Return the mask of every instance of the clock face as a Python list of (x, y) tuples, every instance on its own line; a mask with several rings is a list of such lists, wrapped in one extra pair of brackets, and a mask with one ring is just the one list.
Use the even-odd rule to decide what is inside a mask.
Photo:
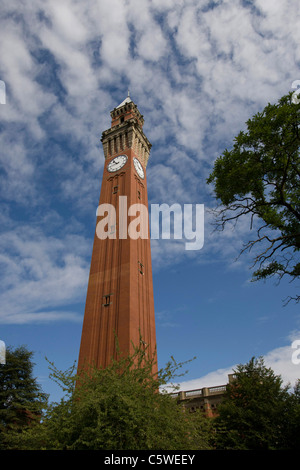
[(144, 172), (143, 168), (141, 164), (137, 158), (133, 158), (134, 166), (140, 178), (144, 179)]
[(125, 155), (120, 155), (116, 157), (108, 164), (107, 169), (110, 172), (114, 172), (119, 170), (124, 166), (127, 161), (127, 158), (129, 158)]

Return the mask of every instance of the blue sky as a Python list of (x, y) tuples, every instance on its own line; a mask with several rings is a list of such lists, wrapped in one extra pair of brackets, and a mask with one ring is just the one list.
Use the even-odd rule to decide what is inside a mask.
[(296, 3), (291, 0), (218, 1), (186, 0), (141, 0), (33, 1), (4, 0), (0, 15), (0, 78), (6, 84), (6, 104), (0, 104), (1, 197), (0, 230), (0, 340), (13, 347), (25, 345), (34, 353), (35, 373), (45, 392), (57, 400), (61, 393), (50, 380), (46, 357), (60, 369), (66, 370), (78, 357), (86, 291), (104, 159), (100, 140), (102, 131), (110, 127), (110, 111), (126, 97), (128, 88), (145, 119), (144, 131), (152, 145), (147, 172), (149, 203), (205, 204), (205, 238), (203, 250), (187, 252), (179, 240), (152, 240), (153, 272), (159, 366), (163, 367), (172, 354), (179, 362), (196, 357), (189, 365), (182, 388), (187, 389), (226, 383), (228, 374), (236, 364), (245, 363), (253, 356), (263, 355), (267, 364), (293, 384), (300, 375), (300, 366), (292, 363), (292, 340), (300, 338), (299, 305), (293, 303), (283, 306), (283, 299), (296, 293), (297, 285), (284, 282), (251, 283), (251, 257), (246, 254), (236, 260), (240, 250), (251, 235), (248, 221), (242, 221), (237, 227), (218, 234), (213, 232), (211, 210), (216, 206), (212, 188), (205, 183), (216, 157), (232, 145), (233, 139), (252, 115), (292, 90), (292, 83), (300, 78), (300, 15)]

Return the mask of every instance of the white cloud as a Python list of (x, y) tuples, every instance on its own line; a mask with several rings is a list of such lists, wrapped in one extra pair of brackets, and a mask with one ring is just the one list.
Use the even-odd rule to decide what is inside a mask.
[(25, 123), (36, 140), (45, 137), (45, 133), (38, 121), (38, 116), (44, 112), (55, 103), (56, 99), (53, 95), (36, 82), (35, 78), (39, 68), (33, 59), (27, 45), (18, 28), (14, 25), (6, 25), (1, 32), (0, 49), (2, 77), (6, 84), (6, 105), (1, 108), (3, 120), (9, 122)]
[(61, 319), (78, 319), (78, 316), (66, 307), (83, 300), (86, 288), (88, 276), (88, 266), (86, 260), (86, 252), (87, 248), (86, 241), (82, 236), (66, 235), (59, 238), (47, 236), (38, 229), (22, 225), (12, 231), (1, 234), (0, 241), (1, 255), (0, 259), (1, 269), (1, 298), (0, 323), (29, 323), (35, 321), (51, 321)]
[(78, 3), (66, 0), (63, 2), (48, 1), (47, 6), (44, 11), (46, 12), (48, 19), (50, 19), (52, 28), (56, 31), (56, 34), (62, 37), (65, 41), (80, 45), (83, 42), (87, 41), (90, 35), (90, 31), (86, 23), (87, 15), (82, 15), (82, 9)]
[[(149, 169), (149, 180), (151, 177), (151, 191), (155, 196), (155, 203), (160, 201), (168, 203), (176, 202), (184, 200), (184, 196), (186, 192), (186, 188), (184, 187), (182, 179), (180, 174), (170, 166), (168, 166), (161, 164), (157, 164), (153, 166), (153, 168)], [(166, 200), (166, 194), (168, 194), (168, 198)]]
[(19, 203), (28, 199), (32, 200), (35, 195), (33, 180), (34, 180), (35, 168), (34, 162), (30, 160), (23, 138), (9, 133), (4, 133), (0, 135), (0, 148), (2, 148), (1, 164), (3, 173), (0, 178), (1, 182), (1, 197), (5, 200), (15, 201)]
[(76, 312), (66, 310), (42, 311), (35, 311), (34, 309), (31, 311), (18, 312), (13, 314), (5, 315), (0, 317), (0, 324), (19, 325), (28, 324), (32, 323), (36, 324), (67, 321), (68, 322), (81, 322), (83, 317)]
[[(88, 38), (84, 36), (86, 40), (78, 45), (79, 38), (65, 36), (60, 34), (60, 28), (56, 28), (56, 22), (49, 27), (44, 26), (40, 29), (39, 38), (43, 47), (51, 52), (55, 58), (55, 61), (60, 65), (59, 76), (61, 81), (68, 94), (70, 100), (78, 98), (77, 106), (83, 105), (89, 101), (90, 94), (94, 95), (97, 89), (97, 78), (91, 66), (91, 59), (89, 56), (89, 51), (85, 44)], [(76, 32), (76, 23), (72, 25), (72, 29)]]
[[(293, 80), (298, 79), (300, 50), (299, 10), (292, 0), (276, 1), (255, 0), (251, 6), (237, 1), (202, 2), (178, 0), (132, 0), (44, 1), (21, 2), (12, 0), (3, 5), (0, 48), (1, 55), (0, 78), (6, 82), (7, 104), (0, 107), (3, 128), (0, 140), (3, 175), (1, 189), (6, 201), (41, 209), (46, 199), (59, 212), (55, 205), (72, 201), (73, 207), (84, 209), (98, 203), (103, 157), (99, 140), (102, 131), (110, 125), (109, 111), (125, 97), (129, 86), (132, 97), (145, 116), (145, 132), (153, 144), (148, 171), (148, 189), (158, 203), (213, 203), (208, 196), (205, 180), (214, 160), (223, 147), (229, 145), (246, 120), (270, 101), (275, 101), (290, 89)], [(72, 257), (76, 246), (64, 235), (54, 240), (33, 230), (29, 237), (28, 225), (37, 217), (32, 209), (32, 220), (21, 221), (26, 227), (23, 239), (12, 234), (10, 242), (17, 252), (10, 251), (4, 234), (2, 239), (3, 261), (10, 274), (11, 287), (2, 297), (6, 311), (21, 315), (21, 302), (16, 295), (18, 284), (25, 299), (26, 313), (53, 311), (74, 295), (82, 284), (87, 268), (84, 255)], [(232, 260), (248, 231), (247, 224), (240, 224), (236, 231), (227, 230), (219, 236), (211, 234), (208, 225), (199, 259), (203, 262), (209, 258)], [(187, 257), (183, 241), (152, 242), (153, 262), (159, 261), (163, 250), (164, 266)], [(59, 266), (50, 255), (48, 249), (57, 255), (61, 244), (68, 247), (64, 264)], [(37, 284), (50, 293), (43, 301), (33, 288)], [(31, 255), (25, 255), (30, 239), (34, 242)], [(58, 286), (59, 282), (66, 284), (65, 292)], [(11, 230), (12, 220), (7, 220), (7, 229)], [(49, 173), (55, 179), (51, 188)], [(33, 273), (41, 278), (31, 280)], [(72, 282), (70, 272), (76, 273)]]
[(158, 60), (165, 54), (166, 46), (166, 42), (163, 36), (161, 31), (157, 26), (152, 29), (147, 29), (145, 33), (143, 33), (138, 43), (138, 52), (140, 56), (147, 60), (154, 61)]
[(130, 35), (126, 18), (126, 13), (127, 11), (125, 3), (120, 0), (106, 0), (97, 2), (97, 8), (95, 12), (97, 15), (97, 21), (95, 34), (100, 35), (101, 41), (100, 55), (105, 65), (111, 68), (114, 73), (123, 73), (123, 72), (128, 64), (129, 40)]
[[(290, 385), (292, 388), (300, 377), (300, 364), (293, 364), (292, 357), (294, 350), (292, 347), (292, 342), (296, 339), (300, 340), (300, 331), (293, 333), (289, 339), (291, 343), (273, 350), (272, 350), (263, 356), (265, 366), (272, 369), (276, 375), (281, 376), (284, 385)], [(237, 366), (237, 363), (226, 368), (216, 370), (209, 373), (202, 377), (190, 380), (184, 381), (179, 384), (179, 389), (183, 391), (198, 389), (205, 387), (211, 387), (228, 384), (228, 375), (233, 373)]]

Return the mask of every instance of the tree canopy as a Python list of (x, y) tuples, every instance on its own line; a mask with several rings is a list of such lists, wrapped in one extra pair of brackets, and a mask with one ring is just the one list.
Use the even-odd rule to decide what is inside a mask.
[(281, 376), (275, 374), (273, 370), (265, 365), (262, 357), (252, 359), (246, 364), (236, 366), (234, 381), (228, 385), (225, 397), (218, 409), (219, 413), (216, 423), (218, 430), (216, 434), (216, 447), (223, 449), (257, 450), (296, 449), (299, 445), (299, 380), (293, 394), (289, 389), (290, 385), (284, 385)]
[(34, 363), (32, 361), (33, 353), (29, 351), (23, 346), (15, 349), (7, 348), (6, 355), (6, 363), (0, 365), (0, 450), (4, 445), (6, 435), (12, 431), (18, 433), (27, 426), (34, 422), (39, 421), (44, 408), (47, 404), (47, 395), (42, 392), (41, 388), (33, 374)]
[[(50, 363), (50, 377), (59, 384), (63, 392), (60, 402), (50, 403), (27, 372), (32, 370), (31, 353), (23, 349), (16, 353), (16, 362), (26, 371), (23, 376), (9, 372), (7, 376), (5, 391), (0, 397), (1, 415), (0, 450), (166, 450), (170, 451), (228, 449), (298, 449), (300, 444), (300, 380), (292, 392), (272, 370), (266, 367), (262, 358), (252, 358), (248, 364), (236, 366), (234, 381), (228, 385), (226, 394), (218, 409), (219, 416), (212, 418), (207, 417), (202, 411), (190, 412), (169, 393), (174, 390), (172, 383), (185, 373), (179, 372), (185, 363), (177, 363), (173, 358), (156, 374), (152, 375), (152, 362), (145, 357), (141, 349), (121, 360), (112, 362), (106, 369), (96, 369), (92, 367), (83, 374), (77, 374), (75, 364), (63, 372)], [(20, 370), (14, 367), (10, 358), (10, 369)], [(32, 414), (23, 414), (24, 409)]]
[[(300, 115), (300, 105), (292, 99), (292, 94), (285, 95), (275, 104), (268, 104), (263, 111), (256, 114), (246, 122), (246, 130), (241, 131), (235, 139), (231, 150), (226, 149), (221, 156), (216, 159), (213, 170), (207, 180), (208, 184), (213, 183), (215, 195), (221, 204), (215, 212), (217, 228), (223, 229), (228, 224), (241, 218), (250, 217), (250, 228), (255, 228), (256, 237), (247, 242), (242, 251), (258, 248), (254, 256), (254, 262), (255, 270), (253, 276), (254, 280), (266, 278), (270, 276), (277, 275), (281, 278), (286, 275), (293, 279), (300, 277), (300, 262), (299, 258), (300, 242)], [(295, 297), (299, 301), (300, 297)]]
[(134, 354), (113, 363), (104, 369), (90, 368), (86, 373), (77, 375), (73, 366), (66, 373), (58, 370), (51, 364), (51, 376), (62, 388), (65, 394), (59, 403), (53, 403), (46, 409), (41, 421), (24, 429), (22, 433), (12, 433), (8, 444), (10, 449), (51, 450), (99, 450), (103, 449), (118, 450), (171, 450), (206, 449), (210, 448), (210, 421), (206, 420), (200, 411), (195, 414), (185, 413), (182, 406), (168, 393), (161, 389), (177, 376), (176, 370), (182, 366), (172, 359), (157, 375), (152, 375), (152, 362), (145, 357), (144, 351), (136, 350)]

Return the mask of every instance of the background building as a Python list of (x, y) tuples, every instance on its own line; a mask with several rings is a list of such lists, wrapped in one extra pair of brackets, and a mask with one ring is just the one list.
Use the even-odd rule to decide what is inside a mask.
[[(172, 393), (173, 398), (178, 400), (178, 403), (183, 403), (186, 408), (191, 412), (195, 411), (199, 409), (203, 411), (208, 417), (212, 417), (217, 415), (218, 411), (218, 406), (222, 401), (227, 388), (227, 384), (222, 385), (186, 391), (181, 391), (177, 393)], [(230, 384), (234, 378), (234, 374), (228, 374), (228, 380)]]

